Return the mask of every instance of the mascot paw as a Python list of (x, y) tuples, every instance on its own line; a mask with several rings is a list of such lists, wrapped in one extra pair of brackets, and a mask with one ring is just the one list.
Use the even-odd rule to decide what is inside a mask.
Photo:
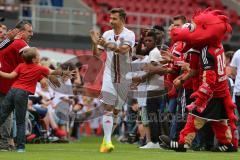
[(186, 106), (187, 110), (190, 111), (194, 110), (197, 106), (193, 103), (191, 103), (191, 104)]
[(191, 104), (186, 106), (187, 110), (189, 111), (193, 111), (195, 108), (197, 112), (202, 113), (205, 109), (207, 107), (201, 106), (197, 106), (193, 101)]

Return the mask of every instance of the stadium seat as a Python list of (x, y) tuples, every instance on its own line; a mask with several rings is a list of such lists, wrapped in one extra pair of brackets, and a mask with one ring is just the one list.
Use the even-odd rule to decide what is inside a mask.
[(67, 49), (66, 48), (65, 53), (70, 54), (74, 54), (74, 50), (72, 49)]
[(127, 19), (127, 23), (130, 24), (137, 24), (137, 17), (135, 16), (128, 16)]
[(148, 17), (141, 17), (141, 19), (140, 24), (143, 25), (151, 25), (152, 24), (152, 20)]
[(82, 50), (75, 50), (75, 55), (80, 56), (78, 55), (83, 55), (84, 53), (84, 51)]
[[(237, 19), (238, 14), (235, 12), (234, 14), (232, 11), (222, 4), (221, 0), (211, 0), (213, 1), (205, 0), (160, 0), (123, 0), (119, 1), (115, 0), (108, 1), (110, 0), (84, 0), (89, 6), (98, 11), (97, 23), (101, 26), (107, 21), (107, 20), (103, 14), (101, 7), (103, 7), (99, 4), (104, 4), (102, 3), (108, 4), (110, 8), (117, 7), (121, 7), (125, 9), (130, 12), (145, 13), (162, 14), (172, 16), (182, 14), (187, 16), (187, 18), (191, 18), (192, 14), (197, 10), (210, 6), (210, 7), (219, 9), (224, 10), (230, 15), (234, 18), (230, 21), (233, 23), (239, 25), (239, 21)], [(151, 25), (151, 17), (147, 18), (142, 18), (140, 22), (144, 24), (142, 25)], [(137, 22), (136, 18), (130, 17), (127, 20), (127, 24), (137, 24)], [(157, 22), (162, 24), (162, 20), (158, 19)], [(105, 25), (102, 29), (102, 31), (106, 29)]]

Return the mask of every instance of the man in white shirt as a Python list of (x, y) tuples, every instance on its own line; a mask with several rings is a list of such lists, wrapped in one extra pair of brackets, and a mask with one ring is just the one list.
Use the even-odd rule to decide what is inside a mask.
[(235, 102), (237, 106), (238, 112), (240, 115), (240, 49), (238, 50), (234, 53), (234, 54), (232, 59), (230, 65), (232, 69), (232, 73), (235, 78), (235, 82), (234, 87), (233, 95), (235, 95)]
[[(146, 46), (147, 40), (149, 44), (151, 42), (152, 46), (151, 51), (150, 51), (146, 61), (148, 64), (141, 69), (144, 69), (145, 71), (143, 74), (135, 76), (133, 79), (134, 84), (139, 84), (139, 83), (143, 84), (143, 82), (147, 82), (146, 83), (145, 91), (147, 91), (145, 101), (145, 110), (148, 123), (147, 124), (150, 130), (150, 138), (147, 142), (147, 144), (139, 148), (145, 149), (154, 148), (159, 148), (158, 138), (161, 134), (161, 112), (160, 105), (163, 101), (162, 95), (166, 94), (164, 84), (164, 78), (162, 75), (156, 74), (150, 74), (147, 69), (148, 67), (146, 66), (157, 66), (161, 67), (162, 66), (161, 62), (163, 61), (161, 54), (159, 50), (156, 46), (156, 35), (155, 33), (150, 31), (146, 35), (145, 39), (144, 40)], [(142, 93), (146, 93), (142, 91), (140, 91), (141, 95), (140, 97), (142, 98)], [(145, 115), (143, 115), (144, 119)]]
[(103, 104), (105, 109), (105, 113), (103, 116), (103, 125), (104, 135), (103, 142), (100, 148), (100, 152), (111, 152), (114, 148), (111, 141), (111, 135), (113, 127), (113, 115), (117, 115), (119, 111), (125, 103), (127, 96), (130, 83), (125, 77), (126, 73), (128, 73), (131, 68), (130, 63), (130, 58), (129, 58), (131, 51), (134, 46), (135, 40), (135, 34), (130, 30), (124, 27), (125, 20), (126, 14), (124, 10), (120, 8), (115, 8), (110, 11), (110, 24), (113, 29), (105, 32), (101, 38), (98, 32), (92, 30), (90, 33), (93, 44), (93, 54), (98, 56), (105, 50), (107, 54), (107, 58), (105, 64), (105, 68), (103, 76), (103, 82), (101, 92), (101, 100)]

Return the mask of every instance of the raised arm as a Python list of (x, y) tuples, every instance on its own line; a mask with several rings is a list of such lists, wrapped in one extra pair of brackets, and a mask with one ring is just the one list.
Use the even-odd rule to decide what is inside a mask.
[(10, 73), (8, 73), (0, 71), (0, 76), (4, 78), (11, 79), (12, 79), (16, 78), (18, 74), (16, 74), (18, 73), (14, 71)]
[(55, 75), (64, 76), (71, 77), (75, 75), (76, 71), (77, 70), (71, 70), (71, 72), (68, 68), (68, 70), (57, 69), (55, 70), (50, 70), (50, 75)]
[(99, 49), (98, 46), (98, 41), (100, 36), (99, 32), (97, 32), (93, 30), (90, 31), (90, 35), (92, 42), (92, 49), (93, 55), (100, 57), (99, 56), (101, 55), (102, 49)]
[(11, 41), (12, 40), (13, 40), (15, 36), (16, 36), (19, 31), (19, 29), (15, 29), (17, 28), (10, 30), (7, 32), (6, 39), (3, 40), (0, 44), (0, 50), (6, 47), (7, 45), (8, 47), (8, 45)]

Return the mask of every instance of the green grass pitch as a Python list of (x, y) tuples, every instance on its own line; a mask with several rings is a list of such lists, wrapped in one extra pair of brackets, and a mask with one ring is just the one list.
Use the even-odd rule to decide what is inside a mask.
[(186, 153), (177, 153), (173, 151), (169, 151), (157, 149), (147, 150), (137, 149), (136, 145), (122, 144), (118, 142), (114, 141), (115, 149), (112, 153), (99, 153), (99, 148), (102, 138), (90, 137), (86, 137), (88, 138), (83, 138), (77, 142), (66, 144), (27, 144), (25, 153), (7, 152), (0, 152), (0, 160), (240, 160), (240, 152), (236, 153), (223, 153), (201, 152), (197, 152), (189, 151)]

